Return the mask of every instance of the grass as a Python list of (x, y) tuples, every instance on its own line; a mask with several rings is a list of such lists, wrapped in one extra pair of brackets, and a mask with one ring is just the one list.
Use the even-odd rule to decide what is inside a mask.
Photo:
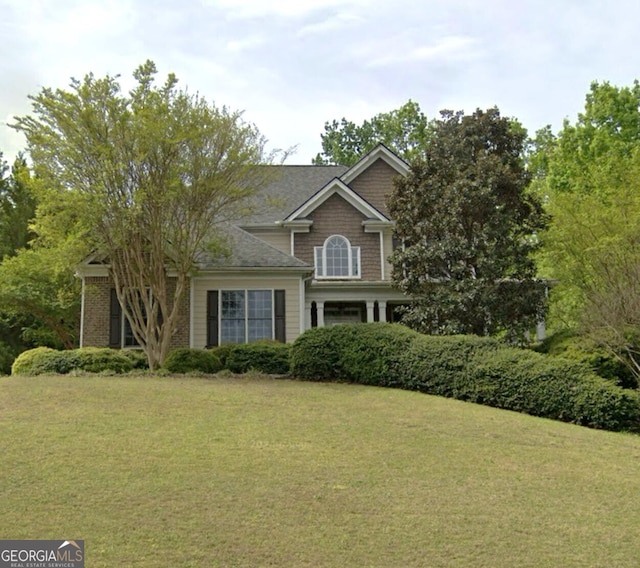
[(176, 567), (530, 567), (636, 567), (639, 561), (640, 499), (640, 437), (593, 430), (416, 393), (350, 385), (306, 383), (268, 378), (72, 377), (0, 378), (0, 539), (85, 539), (87, 566)]

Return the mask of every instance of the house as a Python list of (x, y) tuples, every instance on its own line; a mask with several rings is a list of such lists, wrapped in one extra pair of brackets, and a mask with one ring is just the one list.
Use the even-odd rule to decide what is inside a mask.
[[(254, 214), (238, 225), (229, 228), (231, 255), (223, 260), (201, 256), (198, 273), (191, 276), (189, 293), (185, 295), (180, 311), (178, 330), (173, 339), (173, 346), (203, 348), (231, 342), (247, 342), (267, 338), (291, 342), (308, 328), (347, 322), (393, 321), (396, 307), (406, 301), (405, 297), (391, 286), (391, 268), (387, 260), (393, 249), (393, 224), (386, 207), (385, 196), (391, 192), (394, 177), (407, 174), (409, 165), (384, 146), (379, 145), (350, 168), (341, 166), (279, 165), (274, 181), (258, 195)], [(135, 341), (120, 308), (105, 265), (99, 262), (86, 261), (78, 270), (83, 286), (81, 326), (81, 346), (134, 346)]]

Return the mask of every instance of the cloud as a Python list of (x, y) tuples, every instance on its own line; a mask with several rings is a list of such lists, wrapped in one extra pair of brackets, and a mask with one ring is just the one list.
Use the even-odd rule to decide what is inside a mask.
[(430, 61), (443, 62), (465, 60), (479, 57), (481, 53), (478, 41), (468, 36), (453, 35), (444, 37), (431, 44), (414, 47), (409, 47), (406, 41), (401, 41), (399, 47), (387, 51), (384, 55), (372, 59), (367, 63), (367, 67), (382, 67), (405, 63)]
[(206, 5), (221, 9), (231, 17), (240, 19), (259, 18), (269, 16), (276, 16), (290, 18), (302, 18), (321, 10), (352, 6), (366, 6), (372, 3), (367, 0), (298, 0), (297, 2), (289, 0), (202, 0)]
[(351, 27), (364, 21), (363, 18), (351, 13), (341, 13), (337, 15), (316, 23), (309, 24), (302, 27), (295, 35), (299, 38), (309, 36), (322, 34), (342, 30), (348, 27)]
[(226, 50), (232, 52), (242, 52), (254, 49), (263, 45), (266, 43), (266, 39), (262, 37), (256, 36), (236, 40), (232, 40), (227, 42), (226, 46)]

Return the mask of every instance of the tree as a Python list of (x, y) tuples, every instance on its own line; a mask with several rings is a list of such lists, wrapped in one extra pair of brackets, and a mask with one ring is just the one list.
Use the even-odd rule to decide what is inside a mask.
[(419, 104), (411, 100), (397, 109), (386, 113), (380, 113), (358, 125), (343, 118), (339, 121), (326, 122), (324, 128), (325, 132), (321, 135), (323, 151), (312, 162), (317, 165), (335, 164), (350, 166), (354, 164), (366, 153), (382, 142), (406, 161), (411, 162), (421, 157), (430, 135), (430, 123), (420, 109)]
[(441, 119), (435, 122), (424, 161), (414, 164), (408, 176), (397, 180), (388, 208), (396, 222), (396, 234), (405, 243), (392, 254), (393, 279), (396, 286), (414, 300), (412, 306), (405, 315), (405, 321), (413, 327), (428, 333), (461, 333), (490, 334), (505, 330), (515, 337), (532, 327), (544, 314), (545, 283), (536, 279), (536, 268), (531, 256), (538, 246), (536, 235), (547, 223), (540, 200), (528, 190), (529, 176), (524, 166), (523, 153), (526, 134), (520, 125), (500, 116), (497, 107), (484, 111), (478, 110), (471, 115), (443, 110)]
[(21, 154), (15, 161), (8, 176), (5, 175), (9, 170), (8, 165), (2, 159), (2, 153), (0, 153), (0, 262), (5, 256), (14, 254), (18, 250), (27, 246), (33, 235), (29, 225), (35, 215), (36, 201), (30, 189), (30, 175), (25, 158)]
[(127, 96), (122, 93), (117, 77), (96, 78), (91, 73), (81, 81), (72, 78), (69, 90), (44, 89), (32, 98), (33, 115), (17, 118), (14, 127), (25, 134), (36, 173), (54, 193), (71, 194), (78, 226), (75, 234), (106, 259), (123, 312), (130, 323), (134, 336), (146, 353), (151, 370), (157, 368), (165, 358), (176, 326), (180, 301), (186, 292), (189, 277), (198, 268), (197, 255), (221, 238), (221, 224), (246, 212), (246, 200), (265, 183), (270, 169), (254, 167), (268, 161), (264, 151), (264, 139), (255, 127), (244, 122), (240, 113), (217, 107), (199, 96), (177, 88), (177, 79), (171, 73), (163, 85), (155, 85), (156, 66), (148, 60), (134, 72), (136, 84)]
[(567, 120), (554, 142), (546, 147), (543, 154), (548, 166), (540, 185), (553, 221), (544, 235), (540, 266), (543, 274), (558, 281), (551, 296), (550, 316), (557, 325), (575, 328), (586, 333), (624, 361), (636, 376), (640, 376), (640, 176), (640, 85), (636, 81), (632, 87), (617, 88), (607, 83), (594, 83), (586, 97), (585, 108), (573, 125)]

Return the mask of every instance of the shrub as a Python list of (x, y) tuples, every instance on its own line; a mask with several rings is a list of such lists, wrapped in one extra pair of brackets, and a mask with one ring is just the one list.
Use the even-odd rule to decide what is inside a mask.
[(550, 357), (531, 351), (507, 346), (496, 339), (472, 336), (426, 336), (413, 332), (402, 326), (390, 324), (356, 324), (312, 329), (300, 336), (292, 346), (292, 375), (311, 380), (339, 380), (395, 387), (464, 400), (597, 428), (613, 430), (640, 430), (640, 396), (637, 392), (617, 387), (611, 382), (595, 375), (587, 364), (558, 357)]
[(471, 358), (481, 353), (492, 353), (507, 347), (495, 338), (466, 335), (444, 336), (418, 335), (409, 347), (398, 355), (394, 364), (394, 373), (398, 378), (398, 382), (391, 385), (406, 389), (444, 396), (458, 398), (462, 397), (459, 384)]
[(224, 368), (226, 368), (227, 359), (230, 352), (237, 344), (230, 343), (226, 343), (219, 346), (212, 348), (211, 352), (215, 354), (219, 359)]
[(88, 347), (64, 352), (67, 359), (70, 370), (76, 370), (94, 373), (108, 372), (121, 374), (130, 372), (134, 369), (133, 358), (127, 354), (128, 350), (123, 351), (106, 348), (102, 348)]
[(465, 394), (476, 394), (476, 399), (469, 395), (467, 399), (493, 406), (597, 428), (613, 430), (635, 430), (640, 424), (640, 399), (636, 392), (623, 389), (596, 375), (585, 364), (561, 358), (546, 358), (541, 355), (516, 349), (505, 349), (489, 357), (485, 354), (476, 357), (463, 377), (467, 379), (471, 388)]
[(132, 362), (131, 363), (134, 370), (143, 370), (148, 369), (148, 361), (147, 357), (143, 351), (138, 349), (124, 349), (119, 352)]
[(231, 372), (238, 373), (245, 373), (252, 370), (268, 374), (288, 374), (290, 369), (290, 345), (273, 341), (260, 341), (247, 344), (238, 344), (229, 350), (225, 365)]
[(399, 353), (408, 348), (419, 334), (402, 325), (386, 323), (370, 323), (368, 324), (348, 324), (310, 329), (296, 339), (292, 346), (291, 357), (291, 371), (294, 376), (311, 380), (337, 380), (382, 386), (396, 384), (394, 361)]
[(335, 330), (342, 326), (312, 328), (306, 331), (296, 339), (291, 348), (290, 358), (291, 364), (291, 372), (294, 376), (304, 379), (325, 381), (338, 380), (342, 379), (342, 370), (339, 365), (340, 346), (335, 341), (337, 334)]
[(222, 363), (212, 350), (181, 348), (176, 348), (169, 352), (162, 367), (172, 373), (181, 373), (200, 372), (209, 374), (217, 372), (222, 369)]
[(16, 359), (12, 366), (12, 374), (17, 375), (61, 374), (68, 373), (71, 369), (69, 360), (64, 351), (60, 351), (47, 347), (40, 347), (22, 352)]
[(547, 338), (536, 347), (536, 351), (553, 356), (558, 356), (587, 364), (598, 376), (610, 380), (620, 387), (638, 389), (638, 381), (632, 372), (630, 366), (624, 363), (625, 356), (618, 357), (611, 351), (599, 345), (592, 339), (584, 335), (579, 335), (572, 331), (564, 330), (552, 335)]
[(351, 324), (332, 327), (335, 342), (339, 347), (339, 360), (338, 365), (341, 371), (343, 380), (365, 384), (383, 386), (396, 385), (399, 370), (395, 364), (399, 355), (408, 348), (419, 335), (405, 326), (397, 324), (381, 323), (363, 324)]
[(120, 351), (106, 348), (88, 348), (60, 351), (45, 347), (39, 347), (24, 352), (18, 356), (12, 367), (12, 373), (16, 375), (33, 375), (53, 373), (58, 374), (65, 374), (75, 370), (96, 373), (102, 372), (125, 373), (134, 369), (130, 358)]

